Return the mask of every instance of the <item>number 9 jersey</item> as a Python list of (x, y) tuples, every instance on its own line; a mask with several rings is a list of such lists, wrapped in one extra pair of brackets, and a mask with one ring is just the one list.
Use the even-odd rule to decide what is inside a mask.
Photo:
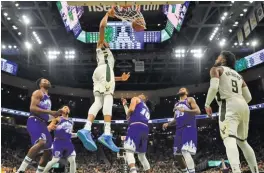
[(243, 79), (241, 75), (239, 74), (234, 70), (228, 67), (222, 66), (221, 67), (223, 68), (223, 72), (219, 79), (219, 94), (217, 94), (217, 100), (219, 101), (222, 99), (228, 99), (232, 97), (236, 97), (243, 98), (242, 93), (242, 89)]
[(148, 120), (150, 119), (150, 114), (149, 110), (144, 101), (141, 100), (140, 103), (137, 104), (134, 111), (131, 115), (129, 120), (129, 124), (136, 122), (141, 122), (145, 124), (148, 124)]

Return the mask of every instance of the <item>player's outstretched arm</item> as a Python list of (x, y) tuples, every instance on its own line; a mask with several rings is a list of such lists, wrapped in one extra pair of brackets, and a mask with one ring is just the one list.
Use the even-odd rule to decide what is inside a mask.
[(104, 36), (105, 32), (105, 27), (107, 26), (108, 16), (109, 16), (107, 12), (106, 14), (103, 18), (100, 23), (99, 30), (99, 39), (97, 43), (97, 47), (103, 44), (104, 43), (105, 35)]
[(219, 76), (220, 78), (219, 72), (217, 67), (212, 67), (210, 71), (211, 80), (210, 81), (210, 85), (207, 95), (206, 100), (205, 107), (209, 107), (211, 103), (215, 97), (219, 87)]
[(249, 103), (252, 99), (252, 97), (248, 87), (247, 88), (247, 83), (246, 85), (245, 81), (243, 81), (242, 88), (242, 94), (246, 102)]
[(115, 77), (115, 81), (127, 81), (128, 80), (130, 76), (130, 72), (126, 73), (123, 73), (122, 76), (118, 77)]
[(135, 97), (134, 96), (131, 100), (131, 102), (129, 108), (127, 112), (127, 114), (126, 118), (129, 119), (131, 115), (134, 111), (136, 107), (136, 106), (139, 102), (139, 98)]
[(56, 116), (57, 115), (57, 111), (54, 111), (42, 109), (37, 106), (40, 102), (43, 96), (42, 92), (40, 90), (36, 90), (35, 93), (34, 91), (31, 97), (30, 112), (34, 113), (35, 115), (44, 114), (49, 114), (53, 116)]

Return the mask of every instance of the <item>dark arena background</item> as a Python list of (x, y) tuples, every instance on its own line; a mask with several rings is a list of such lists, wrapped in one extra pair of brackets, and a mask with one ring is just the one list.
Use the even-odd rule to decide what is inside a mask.
[[(208, 2), (204, 1), (180, 2), (146, 2), (137, 2), (146, 22), (146, 30), (139, 32), (133, 30), (131, 23), (109, 18), (105, 34), (105, 39), (109, 44), (116, 61), (114, 71), (116, 76), (120, 76), (124, 72), (130, 72), (130, 78), (125, 82), (117, 82), (114, 95), (113, 116), (111, 127), (114, 140), (117, 146), (122, 147), (121, 136), (126, 136), (127, 126), (124, 109), (121, 102), (121, 98), (127, 98), (129, 103), (132, 97), (143, 93), (148, 98), (147, 105), (151, 112), (149, 124), (150, 128), (147, 156), (154, 173), (171, 173), (180, 172), (179, 166), (173, 156), (173, 139), (175, 131), (175, 126), (163, 132), (162, 124), (172, 120), (174, 103), (178, 100), (177, 94), (180, 87), (184, 86), (188, 88), (191, 96), (195, 99), (201, 110), (201, 115), (197, 116), (198, 139), (197, 152), (193, 159), (196, 165), (196, 172), (222, 172), (221, 159), (226, 160), (226, 166), (230, 168), (223, 142), (220, 136), (217, 114), (218, 107), (215, 100), (212, 105), (214, 115), (213, 119), (206, 117), (204, 106), (210, 79), (209, 72), (220, 52), (224, 50), (233, 52), (237, 58), (236, 69), (243, 77), (248, 85), (252, 95), (252, 100), (250, 104), (250, 120), (248, 141), (255, 151), (260, 172), (264, 172), (264, 18), (264, 2), (248, 1), (240, 2), (236, 1)], [(135, 9), (135, 2), (103, 2), (72, 2), (59, 1), (55, 2), (30, 1), (6, 1), (1, 3), (1, 172), (16, 172), (31, 145), (26, 126), (32, 92), (37, 89), (35, 81), (41, 77), (47, 78), (53, 84), (49, 92), (52, 104), (52, 110), (57, 110), (67, 104), (71, 110), (70, 116), (74, 121), (74, 133), (83, 127), (87, 117), (87, 113), (94, 100), (92, 75), (97, 65), (96, 58), (96, 45), (99, 35), (99, 25), (102, 18), (112, 5), (124, 5), (128, 3)], [(96, 142), (99, 149), (95, 152), (90, 152), (84, 148), (78, 137), (73, 140), (76, 152), (77, 172), (84, 173), (118, 173), (129, 172), (123, 157), (123, 151), (117, 154)], [(101, 110), (92, 127), (92, 132), (96, 140), (103, 132), (103, 116)], [(51, 172), (69, 172), (69, 165), (65, 159), (61, 159), (59, 163), (53, 166)], [(245, 172), (250, 172), (248, 165), (240, 150), (241, 169)], [(39, 157), (36, 158), (25, 172), (30, 173), (35, 172), (38, 164)], [(143, 172), (141, 164), (137, 161), (138, 172)]]

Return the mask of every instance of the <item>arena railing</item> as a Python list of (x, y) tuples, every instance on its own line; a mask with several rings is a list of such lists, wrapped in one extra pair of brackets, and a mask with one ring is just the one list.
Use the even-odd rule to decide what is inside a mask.
[[(1, 112), (4, 113), (20, 116), (24, 116), (27, 117), (31, 114), (28, 112), (27, 112), (11, 109), (5, 108), (1, 108)], [(149, 123), (165, 123), (170, 121), (174, 119), (172, 118), (165, 118), (161, 119), (157, 119), (149, 120)], [(249, 109), (252, 110), (264, 109), (264, 103), (262, 103), (258, 104), (249, 106)], [(112, 123), (115, 124), (123, 124), (127, 123), (127, 120), (112, 120)], [(72, 119), (74, 122), (85, 123), (87, 121), (86, 119), (76, 118), (72, 118)], [(201, 115), (197, 115), (196, 118), (197, 119), (203, 119), (210, 118), (205, 114)], [(94, 123), (99, 124), (103, 124), (104, 122), (104, 120), (95, 120)], [(213, 117), (217, 117), (218, 115), (218, 113), (213, 113)]]

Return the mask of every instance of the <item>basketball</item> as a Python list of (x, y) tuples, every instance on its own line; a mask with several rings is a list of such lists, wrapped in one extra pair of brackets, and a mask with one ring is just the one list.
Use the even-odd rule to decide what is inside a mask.
[(135, 30), (137, 32), (144, 31), (145, 27), (141, 25), (140, 24), (140, 23), (144, 23), (144, 19), (137, 19), (132, 22), (132, 26), (133, 30)]

